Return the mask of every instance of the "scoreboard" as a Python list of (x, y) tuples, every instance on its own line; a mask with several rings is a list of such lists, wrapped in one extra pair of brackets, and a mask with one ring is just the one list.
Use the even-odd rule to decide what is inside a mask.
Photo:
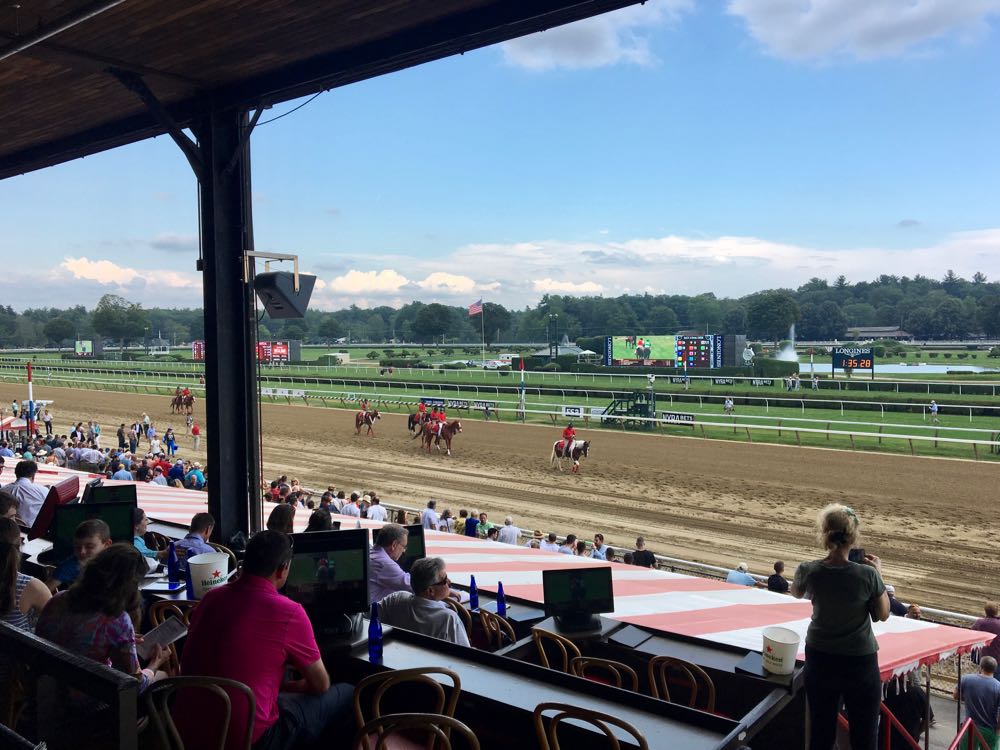
[(678, 367), (701, 368), (712, 368), (713, 355), (712, 336), (678, 336), (676, 340), (676, 361)]
[(832, 370), (840, 369), (845, 370), (871, 370), (874, 375), (874, 355), (872, 347), (834, 347), (832, 351)]
[(286, 363), (300, 360), (301, 341), (260, 341), (257, 345), (257, 361), (263, 363)]

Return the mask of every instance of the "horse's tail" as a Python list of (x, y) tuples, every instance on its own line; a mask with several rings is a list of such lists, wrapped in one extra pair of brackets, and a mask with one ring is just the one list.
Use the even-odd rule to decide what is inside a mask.
[(550, 460), (550, 466), (555, 464), (557, 458), (556, 447), (556, 443), (554, 443), (552, 449)]

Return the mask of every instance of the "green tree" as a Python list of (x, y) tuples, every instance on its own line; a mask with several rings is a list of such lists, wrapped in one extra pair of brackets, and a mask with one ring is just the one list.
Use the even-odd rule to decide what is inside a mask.
[(688, 316), (690, 324), (696, 329), (704, 333), (708, 333), (719, 325), (722, 317), (721, 306), (712, 294), (704, 294), (691, 299), (688, 305)]
[(373, 343), (383, 342), (386, 338), (386, 325), (384, 320), (381, 315), (375, 314), (370, 317), (365, 326), (366, 337)]
[(76, 327), (72, 320), (61, 316), (49, 320), (44, 326), (44, 333), (47, 339), (61, 349), (63, 342), (71, 338), (75, 335)]
[(123, 350), (128, 343), (142, 339), (145, 329), (149, 327), (149, 317), (139, 304), (130, 302), (119, 295), (108, 294), (101, 297), (91, 316), (92, 326), (97, 333), (106, 338), (119, 340)]
[(819, 309), (821, 322), (819, 331), (821, 340), (837, 340), (842, 339), (846, 334), (848, 325), (847, 318), (838, 304), (829, 299), (821, 305)]
[(922, 307), (917, 307), (908, 314), (905, 319), (905, 329), (916, 337), (925, 339), (930, 337), (934, 329), (934, 325), (931, 312)]
[(728, 310), (723, 317), (722, 329), (725, 334), (741, 335), (746, 333), (747, 329), (747, 314), (746, 309), (742, 306), (736, 306)]
[(748, 329), (751, 335), (776, 342), (787, 336), (790, 326), (798, 321), (800, 313), (799, 305), (788, 292), (779, 290), (763, 292), (753, 297), (749, 303), (747, 310)]
[(660, 335), (675, 333), (680, 327), (680, 322), (674, 310), (670, 307), (666, 305), (656, 305), (650, 311), (648, 320), (651, 333)]
[(954, 298), (948, 298), (940, 302), (935, 309), (932, 316), (933, 335), (938, 338), (953, 339), (962, 337), (967, 333), (968, 323), (961, 302)]
[(993, 337), (1000, 336), (1000, 295), (995, 295), (985, 299), (979, 306), (979, 325), (981, 329), (986, 336)]
[(322, 339), (326, 341), (327, 345), (331, 344), (333, 340), (343, 337), (343, 330), (341, 325), (335, 316), (328, 314), (321, 320), (316, 329), (317, 335)]
[(293, 319), (286, 321), (282, 329), (282, 337), (288, 340), (304, 340), (308, 338), (309, 334), (308, 325), (304, 319)]
[(511, 323), (511, 314), (506, 308), (498, 304), (488, 302), (483, 304), (484, 314), (484, 318), (482, 324), (486, 342), (491, 343), (497, 340), (498, 332), (508, 331)]
[(420, 340), (430, 342), (447, 331), (451, 323), (451, 311), (444, 305), (437, 303), (432, 303), (422, 308), (417, 314), (412, 326), (414, 333)]

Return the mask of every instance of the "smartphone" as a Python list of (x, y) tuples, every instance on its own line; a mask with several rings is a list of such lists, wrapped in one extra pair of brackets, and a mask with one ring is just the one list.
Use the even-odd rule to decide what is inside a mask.
[(859, 564), (863, 564), (865, 559), (865, 552), (864, 548), (854, 548), (849, 551), (848, 560)]

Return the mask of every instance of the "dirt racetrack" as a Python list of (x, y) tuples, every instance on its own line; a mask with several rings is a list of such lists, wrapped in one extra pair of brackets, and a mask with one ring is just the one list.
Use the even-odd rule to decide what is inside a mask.
[[(769, 573), (773, 559), (784, 558), (790, 575), (798, 561), (820, 556), (812, 535), (816, 511), (830, 501), (851, 503), (863, 520), (866, 550), (882, 556), (885, 579), (895, 584), (901, 600), (978, 615), (984, 600), (997, 598), (994, 578), (998, 569), (997, 525), (992, 517), (1000, 487), (1000, 464), (754, 444), (579, 429), (579, 438), (594, 441), (579, 476), (549, 468), (549, 455), (560, 428), (482, 421), (481, 416), (465, 417), (451, 457), (422, 453), (406, 431), (406, 415), (384, 415), (373, 438), (354, 436), (354, 411), (268, 404), (263, 411), (265, 476), (289, 473), (308, 487), (373, 488), (388, 501), (421, 508), (430, 497), (438, 500), (438, 508), (485, 510), (496, 524), (509, 512), (522, 529), (575, 533), (586, 538), (601, 530), (612, 548), (629, 551), (640, 533), (654, 552), (726, 566), (746, 559), (754, 573)], [(170, 418), (168, 397), (41, 387), (35, 397), (56, 399), (52, 409), (59, 432), (68, 432), (70, 421), (100, 420), (106, 445), (115, 443), (115, 428), (148, 412), (161, 432), (170, 424), (183, 434), (183, 418)], [(0, 404), (24, 396), (24, 389), (0, 385)], [(181, 455), (190, 455), (190, 438), (180, 435)]]

